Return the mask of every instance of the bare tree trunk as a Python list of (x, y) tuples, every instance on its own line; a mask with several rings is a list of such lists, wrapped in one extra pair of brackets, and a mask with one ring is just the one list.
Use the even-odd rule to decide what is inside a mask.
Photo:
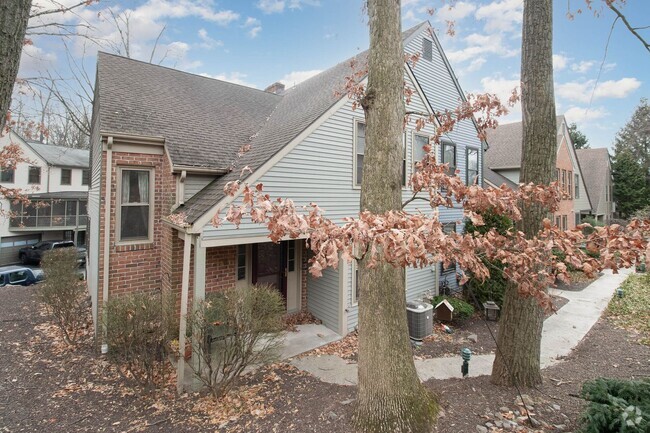
[[(366, 268), (367, 258), (360, 263), (359, 324), (359, 381), (358, 402), (354, 422), (359, 432), (428, 432), (432, 430), (438, 408), (436, 400), (421, 384), (414, 365), (406, 321), (405, 284), (405, 269), (383, 264), (371, 269)], [(404, 62), (400, 23), (400, 0), (368, 0), (368, 9), (370, 33), (369, 75), (367, 93), (362, 103), (366, 118), (366, 143), (361, 193), (361, 209), (377, 213), (400, 209), (402, 198), (401, 178), (403, 121), (405, 113), (403, 97), (403, 74)]]
[(6, 120), (6, 114), (10, 107), (12, 93), (14, 84), (18, 71), (21, 53), (31, 6), (31, 0), (0, 1), (0, 131), (4, 129)]
[[(523, 144), (520, 183), (548, 184), (553, 181), (556, 163), (557, 135), (553, 81), (552, 54), (552, 0), (524, 0), (521, 79), (522, 83)], [(535, 299), (520, 297), (515, 286), (511, 285), (506, 289), (498, 339), (498, 349), (492, 372), (493, 384), (533, 386), (541, 384), (540, 351), (543, 320), (543, 312)], [(523, 206), (522, 219), (519, 228), (531, 239), (542, 227), (542, 220), (550, 215), (544, 206)]]

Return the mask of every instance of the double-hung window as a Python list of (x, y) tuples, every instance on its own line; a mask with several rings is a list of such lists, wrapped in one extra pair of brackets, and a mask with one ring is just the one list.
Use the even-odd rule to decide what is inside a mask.
[(28, 183), (31, 184), (40, 184), (41, 182), (41, 167), (34, 166), (30, 166), (28, 170)]
[(579, 175), (577, 174), (574, 175), (575, 179), (574, 185), (575, 191), (574, 196), (576, 199), (580, 198), (579, 183)]
[(81, 184), (85, 186), (90, 184), (90, 170), (86, 169), (85, 169), (83, 170), (82, 171), (82, 179)]
[(466, 148), (467, 163), (466, 184), (469, 185), (476, 183), (481, 183), (477, 180), (479, 173), (479, 156), (478, 149), (474, 148)]
[(568, 184), (567, 193), (569, 194), (569, 198), (572, 198), (573, 190), (573, 175), (572, 171), (569, 171), (568, 174), (567, 178)]
[(457, 165), (456, 154), (456, 146), (454, 143), (447, 141), (441, 141), (442, 151), (442, 163), (446, 163), (449, 164), (448, 173), (449, 176), (454, 176), (456, 169)]
[(60, 184), (63, 185), (71, 185), (71, 169), (67, 169), (63, 168), (61, 170), (61, 177)]
[(119, 240), (124, 242), (143, 241), (152, 241), (152, 206), (151, 202), (153, 193), (153, 171), (149, 169), (141, 169), (121, 168), (119, 171), (120, 180), (119, 203)]
[[(366, 125), (362, 122), (356, 122), (355, 150), (355, 163), (354, 184), (357, 186), (361, 185), (364, 161), (366, 142)], [(406, 186), (406, 159), (407, 161), (406, 142), (405, 137), (403, 137), (403, 159), (401, 167), (401, 182), (402, 186)]]
[(15, 179), (15, 169), (9, 168), (4, 168), (0, 169), (0, 182), (7, 183), (14, 183)]

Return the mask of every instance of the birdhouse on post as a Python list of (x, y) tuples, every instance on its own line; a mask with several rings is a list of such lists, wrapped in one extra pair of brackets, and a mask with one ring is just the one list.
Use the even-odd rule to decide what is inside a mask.
[(448, 322), (453, 320), (453, 315), (454, 307), (445, 299), (444, 299), (435, 306), (435, 314), (437, 319), (441, 321), (446, 321)]

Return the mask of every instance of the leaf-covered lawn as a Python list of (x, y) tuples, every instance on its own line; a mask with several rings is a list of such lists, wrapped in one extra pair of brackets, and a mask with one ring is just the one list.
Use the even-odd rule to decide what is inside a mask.
[(613, 321), (619, 326), (628, 330), (639, 334), (639, 341), (645, 345), (650, 346), (650, 274), (637, 274), (629, 277), (621, 286), (624, 291), (624, 296), (620, 299), (617, 295), (611, 300), (608, 309), (608, 314)]

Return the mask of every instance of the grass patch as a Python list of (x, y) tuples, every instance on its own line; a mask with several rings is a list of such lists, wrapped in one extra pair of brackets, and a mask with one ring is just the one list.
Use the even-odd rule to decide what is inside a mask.
[(624, 291), (623, 299), (616, 296), (610, 301), (607, 312), (609, 317), (616, 325), (639, 334), (640, 338), (640, 343), (650, 347), (650, 274), (636, 274), (629, 277), (621, 286)]

